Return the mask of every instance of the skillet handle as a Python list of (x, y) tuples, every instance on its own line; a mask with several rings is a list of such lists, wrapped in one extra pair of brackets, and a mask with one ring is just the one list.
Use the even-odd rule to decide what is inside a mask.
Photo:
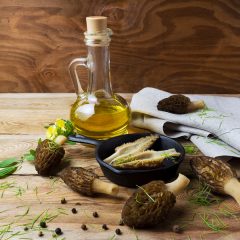
[(68, 136), (68, 140), (75, 142), (82, 143), (84, 143), (93, 145), (97, 146), (98, 145), (102, 142), (102, 140), (98, 140), (90, 138), (80, 135), (76, 134), (77, 135), (72, 135)]

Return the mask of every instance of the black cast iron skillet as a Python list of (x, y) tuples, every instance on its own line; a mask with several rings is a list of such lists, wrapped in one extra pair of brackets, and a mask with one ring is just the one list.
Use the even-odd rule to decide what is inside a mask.
[(166, 150), (171, 148), (175, 148), (177, 152), (181, 152), (181, 155), (173, 161), (172, 159), (165, 159), (160, 167), (156, 168), (148, 169), (117, 169), (106, 163), (103, 160), (111, 155), (115, 152), (115, 148), (123, 144), (128, 142), (132, 142), (142, 137), (147, 136), (152, 134), (150, 133), (138, 133), (134, 134), (128, 134), (115, 137), (111, 138), (107, 140), (97, 140), (89, 138), (79, 135), (75, 135), (69, 136), (69, 140), (76, 142), (90, 144), (96, 146), (96, 158), (105, 176), (111, 181), (119, 185), (130, 187), (136, 187), (136, 185), (142, 185), (149, 182), (153, 180), (162, 180), (166, 182), (170, 181), (176, 178), (178, 168), (181, 162), (183, 161), (185, 153), (184, 149), (181, 144), (170, 138), (165, 136), (160, 135), (160, 138), (154, 143), (150, 149), (157, 150)]

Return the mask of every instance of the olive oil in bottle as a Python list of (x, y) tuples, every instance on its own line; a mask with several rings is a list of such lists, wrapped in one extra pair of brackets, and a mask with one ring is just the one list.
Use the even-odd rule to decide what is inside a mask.
[[(107, 17), (87, 17), (87, 32), (85, 32), (85, 41), (88, 48), (88, 54), (87, 58), (79, 58), (75, 59), (71, 62), (69, 70), (75, 86), (78, 97), (71, 109), (70, 117), (78, 133), (82, 135), (98, 139), (104, 139), (126, 133), (130, 117), (130, 112), (129, 107), (125, 99), (118, 95), (113, 93), (110, 78), (110, 66), (109, 49), (110, 37), (112, 33), (110, 29), (107, 28)], [(82, 90), (76, 70), (77, 66), (83, 66), (87, 68), (89, 73), (89, 77), (88, 88), (86, 92)]]

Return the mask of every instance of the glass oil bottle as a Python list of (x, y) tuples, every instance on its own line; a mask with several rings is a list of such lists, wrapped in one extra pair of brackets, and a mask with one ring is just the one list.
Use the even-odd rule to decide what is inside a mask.
[[(85, 40), (88, 50), (88, 54), (87, 58), (75, 58), (70, 64), (69, 69), (72, 80), (73, 80), (77, 95), (77, 99), (71, 109), (70, 117), (78, 134), (97, 139), (103, 139), (127, 133), (127, 128), (130, 117), (130, 109), (125, 99), (118, 95), (113, 93), (111, 84), (110, 73), (110, 57), (109, 50), (110, 36), (112, 35), (112, 31), (107, 26), (107, 18), (102, 16), (86, 17), (87, 25), (87, 30), (85, 33)], [(85, 66), (88, 70), (88, 85), (87, 90), (85, 93), (81, 86), (78, 75), (76, 70), (78, 66)]]

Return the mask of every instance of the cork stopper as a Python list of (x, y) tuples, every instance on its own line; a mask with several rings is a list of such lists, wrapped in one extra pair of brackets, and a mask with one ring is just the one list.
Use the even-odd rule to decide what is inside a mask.
[(98, 32), (102, 32), (106, 31), (107, 27), (107, 17), (101, 16), (91, 16), (86, 18), (87, 26), (87, 33), (89, 34), (93, 34)]

